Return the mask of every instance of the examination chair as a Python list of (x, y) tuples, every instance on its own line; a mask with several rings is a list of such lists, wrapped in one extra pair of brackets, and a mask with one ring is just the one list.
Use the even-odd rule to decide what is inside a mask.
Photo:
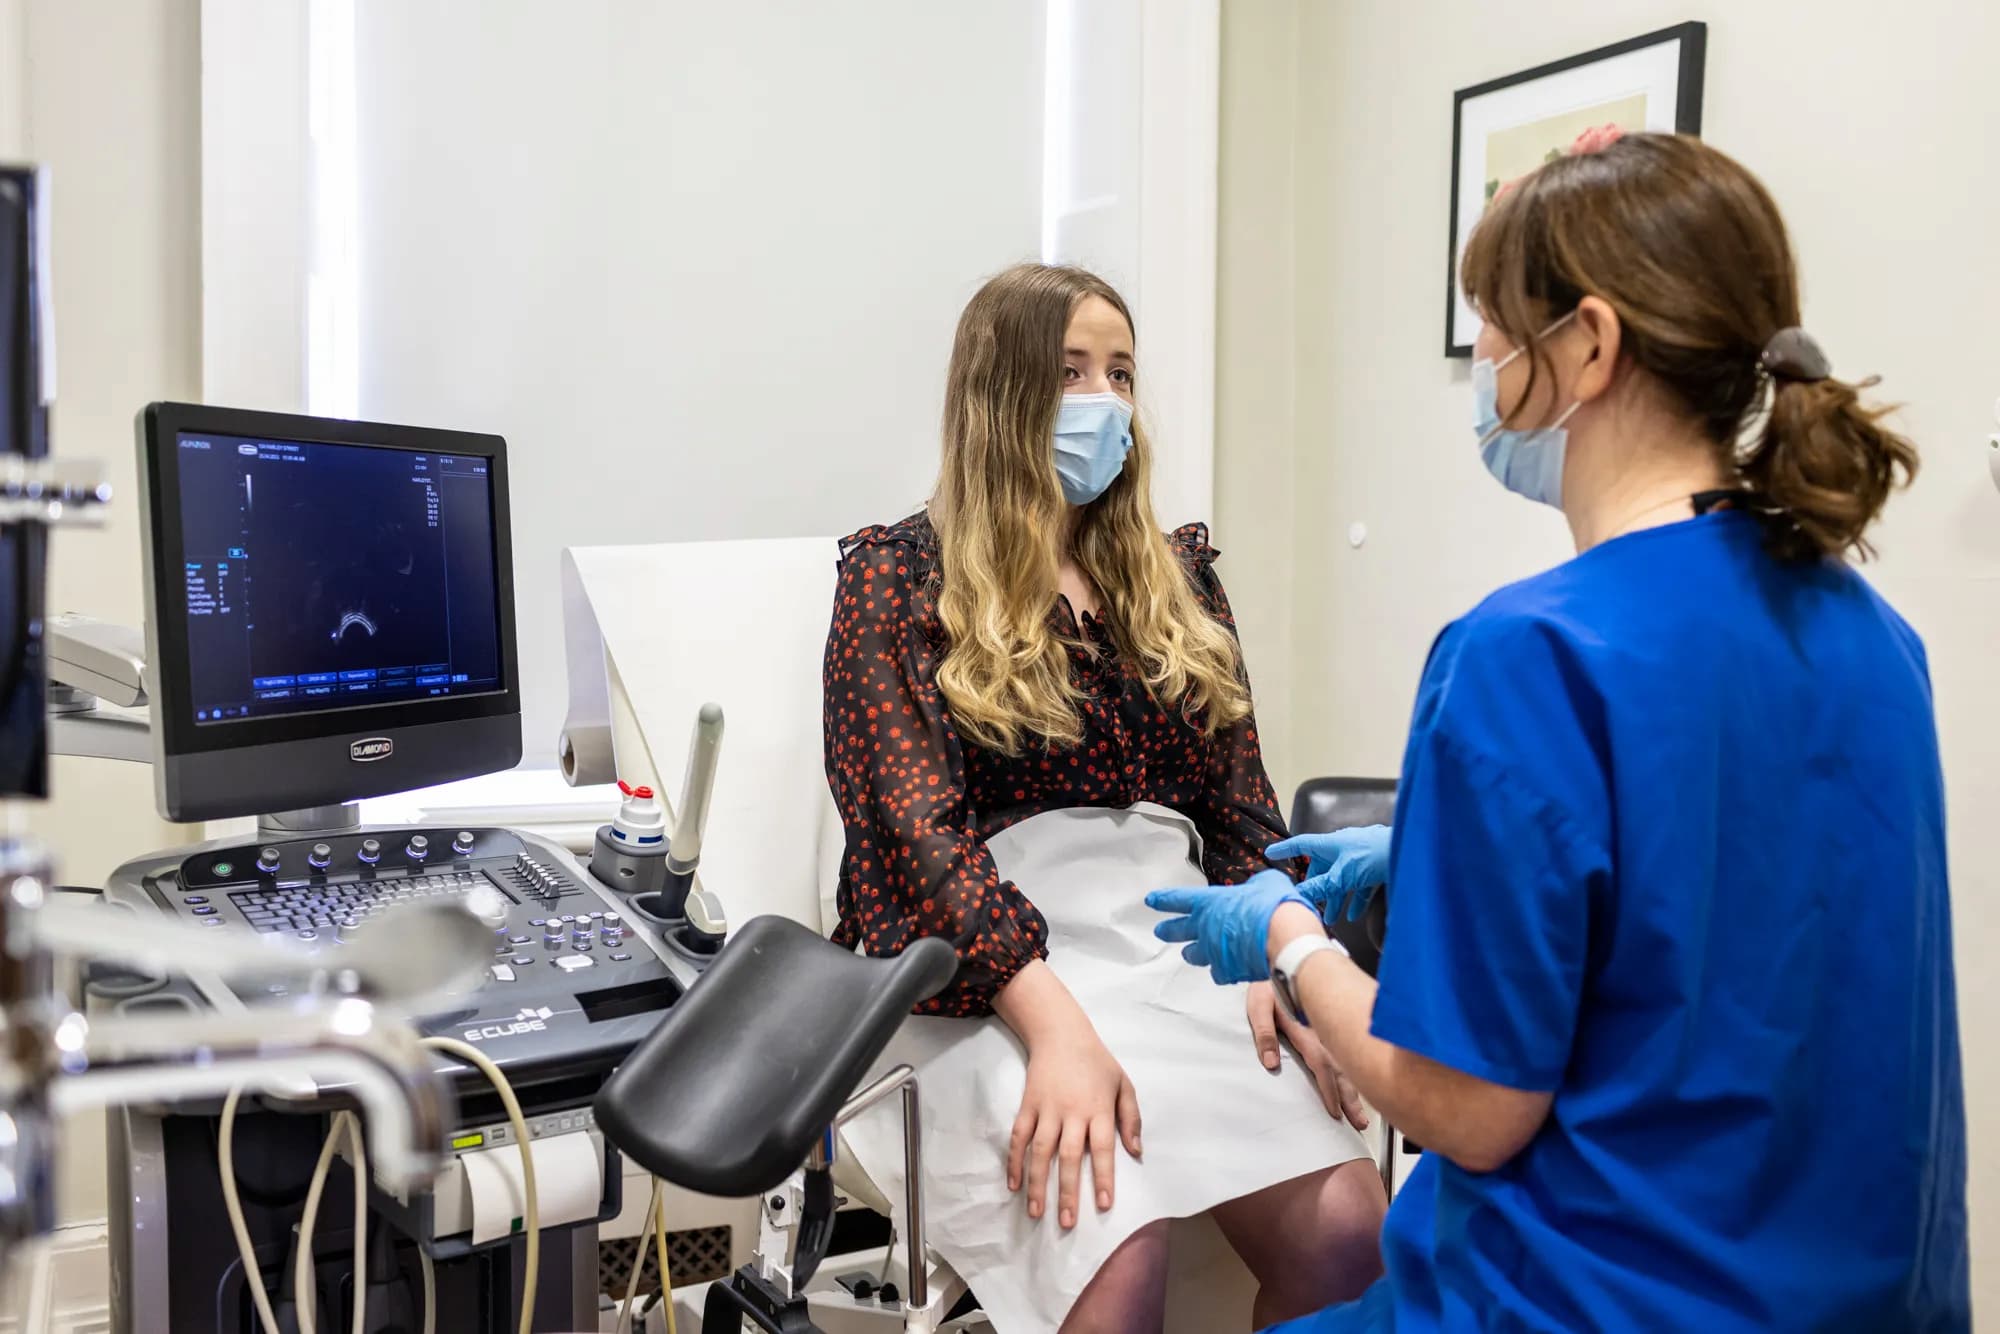
[[(821, 749), (826, 618), (835, 596), (838, 543), (822, 538), (578, 548), (565, 554), (566, 613), (573, 719), (609, 718), (624, 777), (652, 784), (686, 766), (687, 721), (708, 701), (720, 703), (730, 720), (707, 830), (702, 875), (739, 928), (724, 951), (732, 969), (771, 969), (771, 984), (716, 986), (719, 962), (667, 1019), (654, 1043), (694, 1045), (682, 1033), (694, 1014), (706, 1044), (744, 1048), (696, 1063), (675, 1095), (694, 1111), (669, 1112), (655, 1102), (651, 1086), (672, 1087), (671, 1059), (644, 1045), (605, 1092), (613, 1106), (598, 1113), (635, 1162), (726, 1198), (757, 1195), (760, 1249), (771, 1235), (773, 1198), (789, 1193), (807, 1145), (870, 1063), (857, 1055), (820, 1089), (822, 1106), (796, 1116), (725, 1087), (724, 1063), (755, 1060), (772, 1032), (809, 1054), (815, 1073), (830, 1054), (813, 1048), (822, 1024), (858, 1037), (864, 1028), (845, 999), (817, 995), (820, 983), (789, 958), (818, 958), (839, 918), (836, 899), (846, 835), (827, 783)], [(1176, 1229), (1166, 1334), (1209, 1334), (1248, 1310), (1255, 1285), (1211, 1221)], [(906, 1329), (946, 1324), (968, 1285), (941, 1256), (916, 1250), (898, 1284)], [(834, 1137), (832, 1185), (851, 1205), (888, 1218), (902, 1252), (922, 1233), (905, 1218), (912, 1200), (890, 1201)], [(728, 1175), (692, 1175), (712, 1145), (736, 1143), (752, 1132), (785, 1148)], [(774, 962), (753, 963), (737, 943), (766, 915), (799, 925)], [(815, 1299), (828, 1326), (849, 1315), (822, 1275)], [(759, 609), (756, 651), (743, 651), (743, 607)], [(784, 1193), (753, 1184), (760, 1178), (786, 1181)], [(919, 1293), (929, 1296), (929, 1313), (911, 1309)], [(669, 1138), (650, 1148), (642, 1142), (650, 1132)], [(878, 1296), (873, 1328), (884, 1324)], [(757, 1065), (776, 1086), (780, 1074)]]
[(812, 1331), (804, 1293), (830, 1242), (836, 1204), (832, 1174), (838, 1124), (892, 1093), (903, 1097), (912, 1197), (905, 1203), (909, 1262), (905, 1309), (915, 1316), (927, 1305), (918, 1168), (920, 1142), (916, 1084), (908, 1067), (898, 1067), (857, 1094), (857, 1085), (915, 1005), (941, 991), (956, 970), (955, 950), (943, 938), (923, 938), (894, 959), (872, 959), (843, 950), (797, 922), (767, 914), (735, 930), (712, 966), (605, 1083), (594, 1102), (598, 1125), (623, 1154), (668, 1183), (716, 1197), (758, 1197), (764, 1200), (758, 1259), (708, 1289), (701, 1328), (716, 1332), (748, 1327), (779, 1334)]
[[(1338, 777), (1308, 779), (1296, 790), (1289, 824), (1293, 834), (1325, 833), (1347, 828), (1393, 823), (1397, 783), (1394, 779)], [(1386, 932), (1388, 890), (1377, 894), (1359, 919), (1337, 921), (1328, 932), (1348, 950), (1355, 963), (1372, 977), (1377, 973)], [(1382, 1119), (1382, 1141), (1378, 1158), (1386, 1188), (1393, 1195), (1412, 1170), (1423, 1150)]]

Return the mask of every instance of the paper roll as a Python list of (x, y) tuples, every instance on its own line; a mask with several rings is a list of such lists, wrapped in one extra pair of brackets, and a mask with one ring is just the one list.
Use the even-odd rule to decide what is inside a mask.
[(565, 728), (560, 735), (558, 749), (561, 771), (569, 786), (584, 786), (614, 782), (617, 777), (612, 731), (609, 725), (576, 724)]
[[(532, 1142), (540, 1226), (546, 1229), (591, 1218), (597, 1214), (603, 1192), (603, 1160), (598, 1141), (588, 1131), (540, 1138)], [(525, 1186), (520, 1152), (515, 1145), (509, 1145), (466, 1153), (462, 1156), (472, 1213), (471, 1242), (479, 1246), (525, 1228)]]

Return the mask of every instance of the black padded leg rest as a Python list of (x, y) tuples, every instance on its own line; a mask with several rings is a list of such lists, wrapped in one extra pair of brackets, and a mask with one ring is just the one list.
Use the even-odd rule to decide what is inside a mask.
[(956, 970), (955, 954), (947, 940), (921, 939), (894, 960), (858, 957), (783, 917), (760, 917), (735, 931), (711, 967), (603, 1085), (595, 1101), (596, 1120), (613, 1144), (650, 1172), (677, 1186), (715, 1196), (740, 1197), (771, 1190), (797, 1169), (915, 1004), (941, 991)]

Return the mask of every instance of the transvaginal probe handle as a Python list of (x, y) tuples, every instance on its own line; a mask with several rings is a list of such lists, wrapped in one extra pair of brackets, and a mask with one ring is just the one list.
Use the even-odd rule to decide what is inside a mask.
[(685, 877), (692, 873), (699, 861), (703, 834), (708, 816), (724, 724), (723, 710), (719, 704), (712, 702), (702, 705), (694, 730), (685, 781), (677, 811), (678, 818), (669, 842), (667, 868), (670, 875)]

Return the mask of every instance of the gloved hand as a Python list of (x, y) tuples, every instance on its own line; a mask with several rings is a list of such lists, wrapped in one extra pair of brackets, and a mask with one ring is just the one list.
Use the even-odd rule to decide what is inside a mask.
[(1338, 830), (1326, 833), (1297, 835), (1269, 846), (1264, 854), (1275, 861), (1303, 856), (1310, 858), (1307, 876), (1297, 889), (1319, 912), (1323, 922), (1330, 925), (1338, 921), (1343, 910), (1350, 921), (1361, 917), (1377, 889), (1387, 882), (1392, 829), (1387, 824)]
[(1178, 915), (1156, 925), (1155, 936), (1169, 942), (1188, 942), (1181, 953), (1192, 965), (1208, 967), (1215, 982), (1222, 985), (1260, 980), (1270, 976), (1267, 941), (1270, 922), (1277, 909), (1286, 902), (1308, 903), (1288, 877), (1275, 869), (1263, 871), (1241, 886), (1157, 890), (1147, 895), (1146, 904), (1157, 911)]

